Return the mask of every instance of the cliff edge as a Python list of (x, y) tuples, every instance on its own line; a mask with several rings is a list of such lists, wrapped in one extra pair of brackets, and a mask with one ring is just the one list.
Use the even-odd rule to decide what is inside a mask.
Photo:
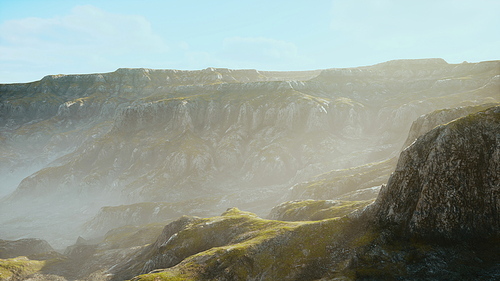
[(435, 238), (456, 240), (479, 238), (498, 237), (500, 231), (500, 108), (499, 106), (461, 118), (447, 124), (437, 127), (415, 141), (415, 143), (403, 151), (395, 171), (390, 178), (386, 187), (382, 188), (378, 198), (374, 205), (377, 221), (381, 226), (393, 228), (406, 234), (423, 238)]

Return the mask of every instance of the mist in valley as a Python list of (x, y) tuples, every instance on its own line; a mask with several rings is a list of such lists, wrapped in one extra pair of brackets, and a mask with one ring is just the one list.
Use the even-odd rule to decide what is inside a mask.
[[(411, 124), (421, 115), (446, 107), (469, 107), (496, 102), (497, 62), (453, 65), (436, 59), (392, 61), (368, 67), (345, 69), (333, 69), (307, 73), (278, 73), (249, 70), (208, 69), (196, 71), (122, 69), (109, 73), (84, 75), (50, 76), (31, 84), (3, 85), (5, 123), (10, 123), (10, 130), (4, 133), (6, 146), (15, 157), (9, 159), (13, 165), (33, 169), (32, 163), (43, 163), (41, 168), (21, 180), (16, 190), (2, 198), (2, 237), (12, 239), (29, 237), (45, 239), (60, 249), (70, 245), (80, 236), (95, 239), (114, 228), (130, 224), (138, 225), (153, 222), (166, 222), (182, 215), (215, 216), (234, 206), (266, 217), (273, 207), (283, 202), (300, 199), (331, 200), (362, 188), (374, 188), (384, 184), (396, 163), (390, 159), (397, 158), (407, 140)], [(388, 167), (365, 178), (372, 186), (352, 179), (380, 166)], [(38, 102), (20, 103), (27, 93), (34, 96), (47, 96)], [(120, 206), (126, 215), (106, 212), (105, 206)], [(35, 112), (28, 118), (22, 113), (37, 107), (40, 102), (47, 109)], [(314, 181), (323, 181), (323, 187), (315, 189)], [(376, 198), (372, 192), (366, 199)], [(10, 175), (7, 166), (3, 173)], [(290, 80), (297, 76), (302, 80)]]
[[(51, 0), (54, 11), (27, 1), (0, 4), (0, 27), (0, 228), (0, 280), (150, 280), (139, 276), (157, 270), (160, 278), (204, 280), (276, 279), (295, 280), (348, 277), (354, 280), (384, 276), (430, 277), (421, 272), (450, 272), (452, 281), (458, 264), (474, 261), (468, 272), (484, 271), (485, 276), (499, 276), (487, 246), (496, 236), (487, 237), (478, 255), (431, 240), (417, 236), (431, 229), (420, 215), (430, 210), (441, 210), (441, 225), (454, 225), (455, 220), (465, 222), (456, 236), (453, 228), (431, 227), (446, 239), (472, 235), (470, 229), (489, 223), (496, 195), (478, 199), (485, 212), (470, 209), (452, 190), (445, 196), (433, 190), (431, 184), (455, 184), (455, 178), (490, 177), (482, 182), (486, 188), (497, 186), (498, 138), (493, 142), (500, 102), (500, 63), (493, 34), (499, 24), (495, 3), (480, 5), (471, 1), (404, 4), (394, 1), (322, 1), (315, 3), (261, 2), (224, 2), (225, 10), (198, 0), (196, 5), (181, 3), (90, 2), (72, 7), (63, 1)], [(446, 166), (456, 177), (441, 174), (442, 183), (428, 182)], [(475, 129), (484, 129), (474, 147), (467, 139)], [(458, 198), (452, 210), (432, 205)], [(477, 158), (491, 159), (483, 164), (466, 165)], [(20, 263), (26, 269), (13, 271), (10, 262)], [(468, 148), (480, 156), (462, 157)], [(439, 263), (442, 255), (459, 258)], [(469, 217), (485, 218), (473, 223), (467, 224)], [(495, 222), (483, 232), (495, 232)], [(454, 168), (466, 167), (464, 176)], [(443, 164), (447, 151), (455, 151)], [(411, 205), (424, 211), (406, 210)], [(415, 196), (423, 199), (417, 203), (410, 200)], [(429, 159), (430, 169), (421, 158)]]

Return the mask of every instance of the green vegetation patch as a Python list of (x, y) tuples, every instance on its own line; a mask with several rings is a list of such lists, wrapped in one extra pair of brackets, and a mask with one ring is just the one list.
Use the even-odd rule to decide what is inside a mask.
[(45, 265), (46, 261), (29, 260), (27, 257), (16, 257), (18, 258), (6, 259), (0, 259), (0, 280), (11, 280), (11, 278), (21, 278), (28, 275), (35, 273), (41, 270)]
[(395, 157), (384, 161), (366, 164), (364, 165), (347, 169), (335, 170), (318, 176), (311, 181), (298, 184), (293, 187), (292, 194), (293, 197), (299, 199), (320, 199), (335, 198), (344, 194), (357, 190), (368, 188), (386, 183), (390, 175), (396, 166), (397, 160)]
[(366, 206), (374, 201), (373, 200), (357, 201), (327, 200), (303, 200), (301, 201), (292, 201), (283, 203), (276, 207), (271, 211), (270, 218), (285, 221), (313, 221), (331, 218), (341, 217)]
[[(179, 232), (168, 241), (159, 254), (167, 253), (174, 256), (185, 255), (182, 262), (174, 266), (155, 273), (137, 276), (134, 280), (245, 280), (249, 279), (282, 280), (300, 280), (321, 277), (325, 272), (325, 267), (334, 248), (352, 245), (344, 241), (345, 233), (351, 224), (350, 220), (346, 218), (329, 219), (320, 221), (286, 222), (262, 219), (252, 214), (234, 208), (229, 210), (221, 216), (207, 219), (200, 219)], [(357, 246), (363, 246), (374, 239), (374, 235), (365, 235), (361, 232), (348, 238)]]

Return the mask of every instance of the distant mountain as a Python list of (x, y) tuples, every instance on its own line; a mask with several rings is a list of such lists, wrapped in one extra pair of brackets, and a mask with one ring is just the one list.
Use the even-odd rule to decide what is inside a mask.
[(499, 102), (500, 62), (449, 64), (440, 59), (423, 60), (399, 60), (366, 67), (299, 72), (266, 72), (251, 70), (208, 69), (196, 71), (121, 69), (111, 73), (79, 75), (52, 75), (33, 83), (0, 85), (0, 177), (5, 179), (0, 185), (4, 198), (0, 207), (0, 237), (7, 239), (26, 237), (41, 237), (62, 248), (80, 234), (70, 231), (61, 234), (61, 224), (66, 229), (78, 229), (104, 206), (152, 202), (174, 203), (209, 200), (200, 211), (208, 216), (216, 214), (234, 206), (264, 215), (283, 200), (290, 187), (324, 173), (382, 161), (397, 156), (413, 121), (422, 115), (437, 109)]

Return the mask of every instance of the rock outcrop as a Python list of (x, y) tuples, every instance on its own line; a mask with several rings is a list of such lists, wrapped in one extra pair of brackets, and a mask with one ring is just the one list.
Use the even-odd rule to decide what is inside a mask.
[[(461, 118), (431, 130), (402, 152), (396, 170), (374, 204), (357, 213), (345, 217), (312, 222), (285, 222), (262, 220), (251, 214), (232, 209), (221, 216), (207, 219), (185, 217), (167, 226), (156, 242), (138, 255), (136, 260), (124, 264), (122, 273), (114, 272), (114, 278), (130, 278), (136, 274), (151, 271), (147, 274), (136, 276), (133, 280), (209, 279), (224, 280), (258, 279), (265, 280), (377, 280), (381, 279), (398, 280), (494, 280), (500, 276), (498, 249), (500, 212), (499, 203), (500, 107), (493, 108)], [(277, 209), (293, 209), (295, 203), (291, 202)], [(326, 202), (317, 202), (323, 206)]]
[[(208, 211), (218, 213), (235, 205), (263, 216), (279, 202), (300, 199), (325, 199), (321, 191), (308, 194), (296, 188), (298, 196), (283, 199), (289, 187), (323, 173), (390, 159), (398, 154), (410, 125), (417, 117), (437, 109), (497, 102), (500, 73), (498, 61), (464, 64), (449, 64), (441, 60), (403, 60), (365, 67), (304, 72), (263, 72), (252, 70), (207, 69), (196, 71), (121, 69), (111, 73), (80, 75), (53, 75), (36, 82), (24, 84), (0, 85), (0, 177), (5, 180), (0, 183), (0, 196), (5, 196), (0, 206), (0, 224), (8, 226), (0, 230), (0, 236), (6, 240), (26, 236), (26, 229), (60, 248), (67, 245), (81, 233), (61, 233), (54, 224), (58, 222), (73, 230), (97, 214), (101, 207), (155, 201), (177, 203), (195, 199), (205, 200), (204, 194), (210, 193), (214, 200)], [(378, 187), (388, 174), (382, 173), (370, 183), (353, 189)], [(352, 191), (353, 184), (335, 196)]]
[(407, 147), (411, 144), (419, 137), (423, 135), (439, 125), (445, 124), (450, 122), (454, 120), (486, 109), (494, 106), (499, 104), (490, 103), (480, 105), (443, 109), (437, 110), (425, 115), (420, 116), (418, 119), (413, 122), (408, 134), (408, 136), (403, 146), (403, 149)]
[[(94, 242), (79, 238), (76, 244), (67, 248), (64, 255), (37, 253), (50, 249), (45, 242), (37, 240), (1, 241), (3, 249), (18, 249), (14, 255), (28, 253), (20, 251), (28, 247), (33, 252), (30, 258), (0, 259), (0, 275), (15, 280), (247, 280), (495, 280), (500, 277), (499, 237), (500, 229), (499, 187), (500, 153), (500, 107), (496, 106), (455, 120), (437, 127), (420, 137), (401, 153), (396, 169), (374, 203), (364, 208), (370, 202), (320, 201), (308, 200), (283, 203), (275, 208), (271, 214), (274, 219), (306, 221), (284, 221), (263, 219), (251, 213), (232, 208), (221, 215), (209, 218), (183, 216), (165, 226), (158, 224), (120, 227), (107, 232), (102, 241)], [(148, 206), (136, 205), (118, 207), (131, 209), (127, 214), (141, 214), (140, 208), (146, 209), (146, 213), (163, 204)]]
[(474, 239), (485, 239), (499, 236), (500, 230), (500, 107), (494, 107), (487, 110), (458, 119), (450, 123), (437, 127), (418, 139), (409, 147), (402, 152), (397, 166), (386, 186), (382, 189), (376, 202), (373, 207), (379, 224), (383, 227), (389, 227), (406, 235), (429, 239), (447, 239), (451, 240)]
[(345, 230), (346, 222), (339, 219), (335, 219), (315, 222), (284, 222), (260, 219), (253, 214), (233, 208), (216, 217), (205, 219), (190, 217), (184, 217), (166, 226), (162, 234), (155, 243), (145, 249), (132, 260), (110, 270), (114, 275), (113, 280), (129, 279), (141, 273), (151, 273), (133, 278), (132, 280), (148, 280), (158, 278), (158, 280), (173, 280), (177, 278), (187, 280), (241, 280), (250, 279), (273, 280), (310, 280), (313, 276), (317, 278), (324, 274), (325, 268), (321, 268), (333, 247), (328, 246), (329, 242), (341, 236)]

